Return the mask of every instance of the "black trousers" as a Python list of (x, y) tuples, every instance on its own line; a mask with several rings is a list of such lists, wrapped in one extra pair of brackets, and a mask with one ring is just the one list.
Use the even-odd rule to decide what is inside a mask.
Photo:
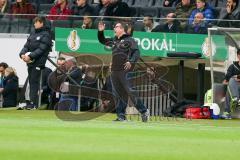
[(125, 118), (125, 114), (129, 96), (134, 105), (140, 113), (145, 113), (147, 110), (146, 106), (144, 106), (144, 105), (138, 96), (136, 92), (137, 91), (132, 90), (131, 87), (130, 81), (128, 79), (128, 72), (124, 71), (112, 71), (111, 78), (113, 87), (113, 91), (115, 98), (115, 103), (117, 116), (121, 118)]
[(30, 88), (30, 100), (34, 105), (35, 106), (37, 107), (38, 105), (38, 98), (39, 94), (38, 94), (40, 83), (41, 69), (38, 67), (28, 67), (29, 84)]

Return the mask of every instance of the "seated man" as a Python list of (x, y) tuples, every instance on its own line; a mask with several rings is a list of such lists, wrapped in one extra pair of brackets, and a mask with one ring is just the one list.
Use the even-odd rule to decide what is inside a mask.
[(193, 23), (187, 26), (186, 29), (186, 33), (197, 34), (207, 34), (207, 24), (205, 23), (203, 14), (200, 12), (195, 15)]
[(223, 113), (222, 118), (227, 119), (231, 119), (231, 115), (230, 114), (231, 110), (230, 107), (236, 107), (240, 101), (240, 94), (239, 90), (240, 82), (240, 49), (239, 51), (238, 49), (237, 54), (238, 61), (234, 62), (229, 67), (225, 76), (223, 83), (224, 84), (228, 85), (228, 94), (226, 95), (226, 99), (225, 112)]

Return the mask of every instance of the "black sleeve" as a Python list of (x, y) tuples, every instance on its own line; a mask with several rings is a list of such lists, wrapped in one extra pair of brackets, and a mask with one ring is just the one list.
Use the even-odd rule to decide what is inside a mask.
[(225, 80), (228, 81), (229, 81), (232, 76), (234, 76), (234, 65), (232, 65), (234, 64), (230, 65), (225, 76)]
[(43, 55), (50, 51), (51, 45), (52, 44), (51, 37), (49, 34), (45, 34), (41, 39), (41, 40), (40, 44), (38, 48), (32, 52), (31, 53), (29, 56), (31, 59), (37, 59)]
[(103, 31), (98, 31), (98, 39), (101, 44), (105, 45), (109, 45), (111, 43), (108, 43), (114, 40), (111, 38), (105, 38), (104, 33)]

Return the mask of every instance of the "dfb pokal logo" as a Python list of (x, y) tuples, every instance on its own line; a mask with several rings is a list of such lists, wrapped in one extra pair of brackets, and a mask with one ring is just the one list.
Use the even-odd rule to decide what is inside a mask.
[[(209, 39), (207, 38), (205, 38), (205, 40), (203, 44), (202, 45), (202, 52), (205, 57), (209, 57), (210, 56), (209, 45)], [(216, 52), (216, 45), (212, 40), (211, 43), (212, 56), (214, 56)]]
[(80, 38), (77, 33), (77, 30), (72, 30), (69, 35), (67, 41), (68, 48), (73, 51), (75, 51), (79, 49), (80, 45)]

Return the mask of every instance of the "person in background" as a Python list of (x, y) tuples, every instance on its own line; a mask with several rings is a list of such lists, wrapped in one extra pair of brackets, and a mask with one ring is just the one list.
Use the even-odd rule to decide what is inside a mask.
[(59, 102), (60, 98), (60, 87), (61, 83), (65, 80), (66, 76), (64, 74), (67, 72), (65, 67), (66, 59), (64, 57), (60, 57), (57, 59), (57, 63), (56, 63), (58, 68), (49, 75), (48, 82), (48, 86), (50, 87), (51, 91), (50, 104), (48, 108), (49, 109), (54, 109), (56, 104)]
[(100, 0), (99, 4), (95, 7), (95, 12), (97, 16), (105, 16), (105, 11), (106, 13), (107, 8), (110, 4), (111, 0)]
[[(1, 62), (0, 65), (0, 88), (1, 88), (5, 87), (3, 86), (3, 82), (5, 77), (5, 69), (8, 68), (8, 64), (4, 62)], [(2, 107), (3, 98), (1, 92), (0, 95), (0, 107)]]
[(186, 33), (197, 34), (207, 34), (207, 27), (205, 22), (204, 21), (204, 17), (202, 13), (200, 12), (196, 14), (194, 20), (192, 24), (188, 25), (186, 29)]
[(194, 20), (195, 15), (199, 12), (201, 12), (203, 15), (205, 19), (205, 21), (207, 24), (211, 24), (212, 22), (211, 20), (215, 18), (215, 16), (213, 8), (208, 4), (206, 0), (196, 0), (196, 9), (194, 9), (191, 13), (188, 23), (188, 24), (192, 24)]
[[(70, 85), (74, 86), (78, 84), (78, 85), (80, 85), (82, 80), (82, 73), (81, 69), (77, 66), (77, 63), (76, 58), (72, 57), (68, 59), (66, 59), (65, 65), (64, 63), (66, 71), (67, 70), (66, 74), (70, 76), (68, 78), (67, 76), (65, 82), (62, 83), (60, 91), (62, 92), (59, 102), (59, 103), (63, 102), (67, 100), (71, 100), (71, 105), (69, 106), (69, 110), (73, 111), (77, 111), (78, 107), (78, 96), (75, 95), (71, 92), (76, 92), (70, 90)], [(72, 89), (76, 89), (79, 87), (71, 87)], [(76, 82), (77, 84), (75, 84)]]
[(110, 4), (108, 5), (105, 13), (104, 16), (108, 16), (123, 17), (129, 17), (131, 13), (130, 9), (127, 3), (123, 2), (120, 0), (110, 0)]
[(80, 16), (78, 17), (73, 18), (76, 19), (83, 19), (82, 16), (84, 16), (86, 14), (90, 15), (88, 16), (93, 16), (95, 15), (95, 11), (93, 7), (92, 7), (88, 4), (88, 0), (76, 0), (76, 5), (75, 5), (72, 7), (73, 15)]
[(68, 0), (57, 0), (56, 4), (51, 8), (48, 17), (47, 15), (47, 19), (52, 20), (68, 20), (71, 15), (72, 15), (72, 11), (70, 7), (70, 3), (69, 5)]
[(0, 0), (0, 18), (4, 17), (4, 14), (9, 13), (10, 7), (11, 2), (8, 0)]
[(85, 14), (83, 18), (83, 23), (81, 27), (83, 29), (94, 29), (93, 23), (93, 19), (92, 16), (91, 18), (89, 14)]
[(185, 30), (186, 26), (187, 27), (189, 16), (190, 18), (191, 13), (195, 8), (195, 4), (191, 3), (191, 0), (181, 0), (181, 2), (180, 2), (176, 5), (176, 9), (175, 12), (177, 20), (180, 22), (181, 31)]
[(3, 82), (3, 88), (0, 88), (0, 92), (3, 96), (3, 107), (16, 107), (17, 105), (17, 100), (18, 86), (19, 88), (18, 82), (18, 78), (15, 69), (11, 67), (7, 67), (5, 71), (5, 78)]
[(228, 85), (228, 91), (226, 95), (225, 107), (225, 111), (221, 116), (221, 118), (226, 119), (231, 119), (231, 107), (234, 108), (239, 105), (240, 105), (240, 49), (239, 51), (238, 49), (237, 54), (238, 61), (233, 62), (233, 64), (232, 64), (228, 67), (227, 72), (223, 81), (224, 86), (225, 85)]
[[(239, 2), (238, 0), (227, 0), (226, 3), (226, 8), (222, 8), (220, 12), (219, 19), (218, 23), (217, 24), (218, 26), (223, 27), (239, 28), (240, 24), (240, 12), (238, 8)], [(223, 21), (226, 20), (228, 21)]]
[(27, 0), (16, 0), (16, 2), (12, 5), (9, 13), (12, 14), (24, 14), (22, 15), (12, 15), (12, 18), (21, 18), (34, 19), (32, 18), (36, 17), (36, 13), (37, 13), (35, 8), (34, 7), (31, 3), (27, 3)]
[(152, 31), (157, 25), (157, 23), (156, 23), (151, 15), (146, 15), (143, 19), (144, 30), (147, 32), (152, 32)]
[(152, 32), (162, 32), (173, 33), (177, 33), (179, 32), (180, 24), (178, 20), (177, 21), (175, 13), (168, 13), (167, 18), (166, 16), (166, 21), (163, 25), (159, 25), (152, 30)]
[(28, 74), (30, 89), (30, 102), (29, 106), (26, 107), (29, 109), (36, 109), (38, 106), (38, 98), (40, 82), (41, 70), (45, 68), (45, 66), (49, 52), (51, 51), (52, 45), (52, 41), (50, 33), (50, 29), (45, 25), (46, 21), (45, 18), (41, 17), (36, 17), (33, 21), (35, 30), (30, 35), (27, 40), (27, 41), (24, 46), (19, 55), (22, 60), (27, 64), (28, 70)]

